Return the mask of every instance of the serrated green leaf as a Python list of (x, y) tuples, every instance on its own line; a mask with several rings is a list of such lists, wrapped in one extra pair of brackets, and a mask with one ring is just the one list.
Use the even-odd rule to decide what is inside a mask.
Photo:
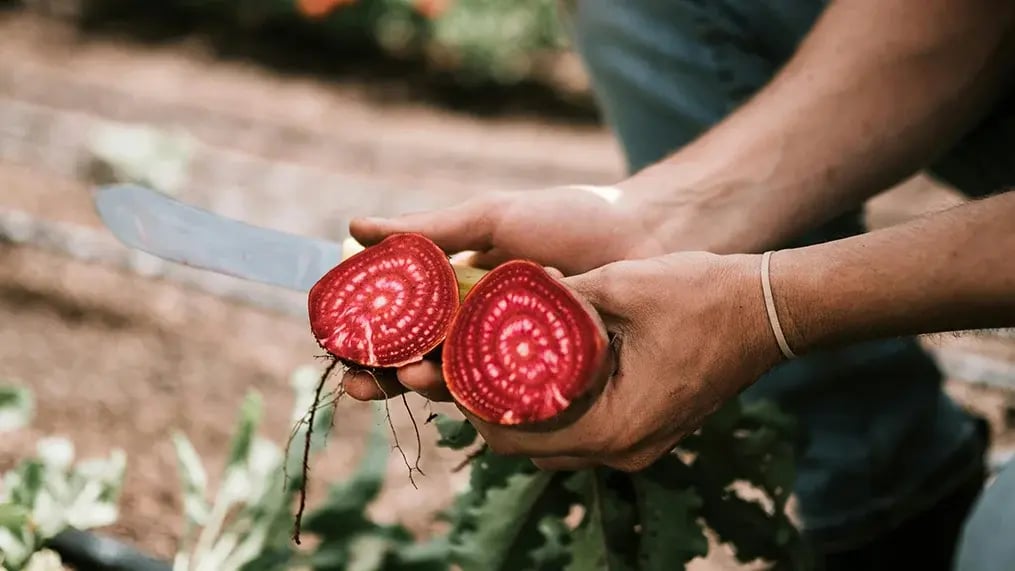
[(210, 511), (210, 507), (207, 501), (207, 476), (200, 458), (189, 439), (183, 433), (174, 432), (171, 437), (176, 453), (183, 494), (184, 516), (195, 525), (203, 525), (207, 520)]
[(632, 480), (638, 499), (638, 508), (641, 524), (641, 538), (639, 550), (639, 569), (649, 571), (666, 571), (683, 566), (694, 558), (708, 554), (708, 541), (698, 521), (703, 503), (695, 489), (690, 486), (689, 469), (675, 457), (668, 456), (642, 472), (632, 475)]
[(440, 435), (437, 446), (458, 450), (466, 448), (472, 445), (475, 441), (478, 435), (477, 431), (468, 420), (455, 420), (443, 415), (439, 415), (434, 421)]
[[(708, 524), (719, 534), (722, 541), (730, 544), (740, 561), (745, 562), (760, 558), (775, 562), (777, 567), (790, 565), (792, 569), (806, 569), (809, 559), (798, 532), (785, 513), (785, 504), (791, 494), (795, 472), (795, 421), (768, 403), (751, 403), (734, 412), (731, 406), (721, 423), (706, 423), (694, 443), (694, 449), (698, 454), (692, 465), (696, 488), (704, 503), (702, 510)], [(773, 503), (775, 509), (770, 511), (754, 501), (744, 500), (729, 489), (734, 482), (745, 482), (764, 492)]]
[(452, 546), (452, 559), (465, 571), (498, 571), (504, 568), (513, 551), (520, 548), (516, 543), (523, 528), (533, 516), (532, 510), (553, 479), (553, 474), (540, 472), (533, 474), (514, 474), (508, 478), (504, 487), (489, 490), (483, 503), (473, 509), (472, 516), (478, 523), (475, 529), (462, 535)]
[(488, 490), (504, 486), (511, 475), (518, 474), (535, 473), (537, 470), (530, 460), (523, 458), (502, 456), (486, 450), (470, 462), (470, 477), (469, 488), (457, 497), (453, 505), (445, 514), (444, 518), (452, 524), (451, 539), (475, 527), (471, 509), (484, 501)]
[(705, 512), (709, 525), (717, 534), (722, 542), (727, 543), (733, 548), (738, 562), (747, 563), (756, 559), (777, 560), (779, 555), (779, 547), (774, 539), (773, 531), (777, 524), (761, 505), (756, 502), (743, 499), (734, 493), (728, 492), (717, 502), (710, 502)]
[(603, 515), (602, 523), (608, 548), (613, 557), (631, 566), (636, 565), (640, 541), (641, 515), (638, 510), (637, 495), (630, 474), (610, 469), (597, 469), (595, 473), (600, 482), (599, 497)]
[(531, 551), (530, 555), (534, 564), (533, 571), (548, 570), (559, 570), (569, 561), (569, 551), (568, 547), (570, 536), (570, 530), (564, 521), (558, 517), (546, 516), (539, 521), (537, 528), (543, 539), (543, 545)]
[[(512, 477), (541, 474), (528, 458), (501, 456), (487, 450), (471, 462), (470, 488), (457, 498), (453, 507), (446, 515), (453, 526), (448, 536), (452, 545), (461, 546), (473, 541), (479, 529), (488, 524), (486, 515), (491, 499), (490, 494), (506, 488)], [(539, 529), (540, 520), (547, 517), (563, 518), (579, 499), (575, 492), (566, 486), (567, 479), (562, 474), (553, 476), (546, 490), (528, 510), (514, 539), (515, 544), (509, 551), (503, 565), (504, 569), (532, 569), (538, 565), (535, 558), (547, 541)]]
[(571, 547), (571, 559), (564, 571), (633, 571), (635, 566), (609, 548), (608, 531), (613, 524), (608, 511), (606, 498), (609, 493), (603, 480), (604, 472), (597, 470), (583, 473), (581, 477), (572, 479), (572, 483), (584, 485), (586, 512), (581, 523), (572, 534)]
[(34, 400), (32, 394), (27, 388), (11, 386), (0, 386), (0, 433), (17, 430), (27, 425), (30, 421), (34, 411)]

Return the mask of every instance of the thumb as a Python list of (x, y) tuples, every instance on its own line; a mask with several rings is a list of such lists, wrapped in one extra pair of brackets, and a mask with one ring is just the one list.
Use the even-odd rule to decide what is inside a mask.
[(617, 277), (619, 266), (618, 262), (577, 275), (564, 278), (560, 280), (573, 291), (590, 304), (601, 314), (620, 317), (623, 313), (624, 305), (622, 295), (619, 295)]
[(451, 253), (467, 250), (485, 251), (493, 247), (493, 235), (498, 219), (498, 210), (493, 199), (485, 196), (466, 201), (451, 207), (424, 212), (403, 215), (392, 218), (357, 218), (350, 222), (350, 234), (363, 245), (372, 245), (393, 234), (410, 232), (422, 234), (432, 240), (445, 251)]

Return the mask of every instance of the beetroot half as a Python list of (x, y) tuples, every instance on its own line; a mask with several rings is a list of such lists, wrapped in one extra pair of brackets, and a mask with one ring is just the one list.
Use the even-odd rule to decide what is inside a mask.
[(458, 279), (446, 254), (428, 238), (418, 234), (397, 234), (349, 257), (322, 277), (309, 292), (308, 305), (312, 333), (323, 348), (343, 362), (370, 368), (397, 367), (417, 362), (442, 343), (460, 303)]
[(608, 375), (607, 359), (609, 351), (605, 328), (593, 309), (537, 264), (526, 261), (512, 261), (499, 266), (480, 279), (465, 298), (447, 334), (442, 353), (442, 368), (449, 391), (460, 406), (486, 422), (504, 425), (544, 425), (564, 422), (582, 409), (577, 403), (589, 401), (603, 385)]

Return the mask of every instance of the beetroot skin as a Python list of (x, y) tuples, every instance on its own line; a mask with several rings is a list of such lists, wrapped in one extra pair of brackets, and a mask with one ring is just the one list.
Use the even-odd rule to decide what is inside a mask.
[(469, 292), (452, 323), (443, 347), (442, 366), (448, 388), (458, 404), (486, 422), (504, 425), (537, 424), (557, 418), (579, 400), (589, 395), (602, 385), (608, 350), (605, 330), (594, 311), (539, 265), (528, 261), (511, 261), (497, 267), (480, 280)]
[(397, 367), (417, 362), (442, 343), (459, 305), (459, 285), (454, 271), (446, 254), (430, 240), (420, 234), (397, 234), (350, 257), (324, 275), (309, 292), (308, 303), (311, 329), (320, 346), (344, 362), (369, 368)]

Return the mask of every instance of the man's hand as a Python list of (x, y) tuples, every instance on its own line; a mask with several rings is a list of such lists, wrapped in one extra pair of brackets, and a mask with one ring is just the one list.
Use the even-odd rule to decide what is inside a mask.
[[(523, 258), (556, 268), (569, 275), (583, 272), (615, 261), (661, 255), (667, 251), (650, 227), (659, 214), (658, 200), (645, 186), (611, 187), (570, 186), (536, 191), (491, 193), (482, 195), (446, 209), (407, 215), (391, 219), (356, 219), (350, 225), (351, 234), (362, 244), (371, 245), (394, 233), (417, 232), (427, 236), (448, 253), (474, 252), (466, 262), (477, 267), (490, 268), (509, 259)], [(428, 360), (399, 369), (395, 374), (376, 376), (368, 373), (348, 374), (345, 380), (346, 392), (360, 401), (389, 398), (411, 389), (435, 401), (450, 401), (450, 396), (444, 385), (439, 366)]]
[(391, 219), (356, 219), (350, 225), (351, 235), (364, 245), (371, 245), (394, 233), (413, 232), (423, 233), (448, 253), (475, 251), (471, 264), (489, 269), (508, 259), (523, 258), (557, 268), (569, 276), (618, 260), (659, 255), (667, 252), (646, 225), (644, 211), (647, 192), (615, 187), (569, 186), (535, 191), (487, 193), (446, 209), (407, 215)]
[(699, 427), (703, 419), (777, 363), (781, 358), (767, 321), (759, 278), (757, 256), (719, 256), (695, 251), (644, 260), (618, 262), (587, 273), (561, 280), (600, 311), (608, 330), (617, 336), (617, 371), (587, 412), (571, 425), (549, 432), (533, 432), (487, 424), (466, 413), (493, 451), (499, 454), (529, 456), (542, 469), (574, 469), (602, 464), (625, 471), (641, 470), (675, 447), (682, 438)]
[[(487, 424), (465, 412), (495, 453), (528, 456), (543, 469), (570, 469), (601, 464), (630, 472), (645, 467), (673, 448), (685, 435), (696, 429), (704, 418), (778, 362), (780, 356), (767, 321), (760, 282), (758, 256), (723, 256), (694, 252), (610, 264), (561, 281), (594, 306), (615, 338), (617, 371), (588, 410), (572, 424), (554, 431), (534, 432)], [(424, 362), (400, 371), (400, 378), (407, 387), (432, 396), (444, 389), (437, 365)], [(361, 379), (375, 387), (373, 379)]]

